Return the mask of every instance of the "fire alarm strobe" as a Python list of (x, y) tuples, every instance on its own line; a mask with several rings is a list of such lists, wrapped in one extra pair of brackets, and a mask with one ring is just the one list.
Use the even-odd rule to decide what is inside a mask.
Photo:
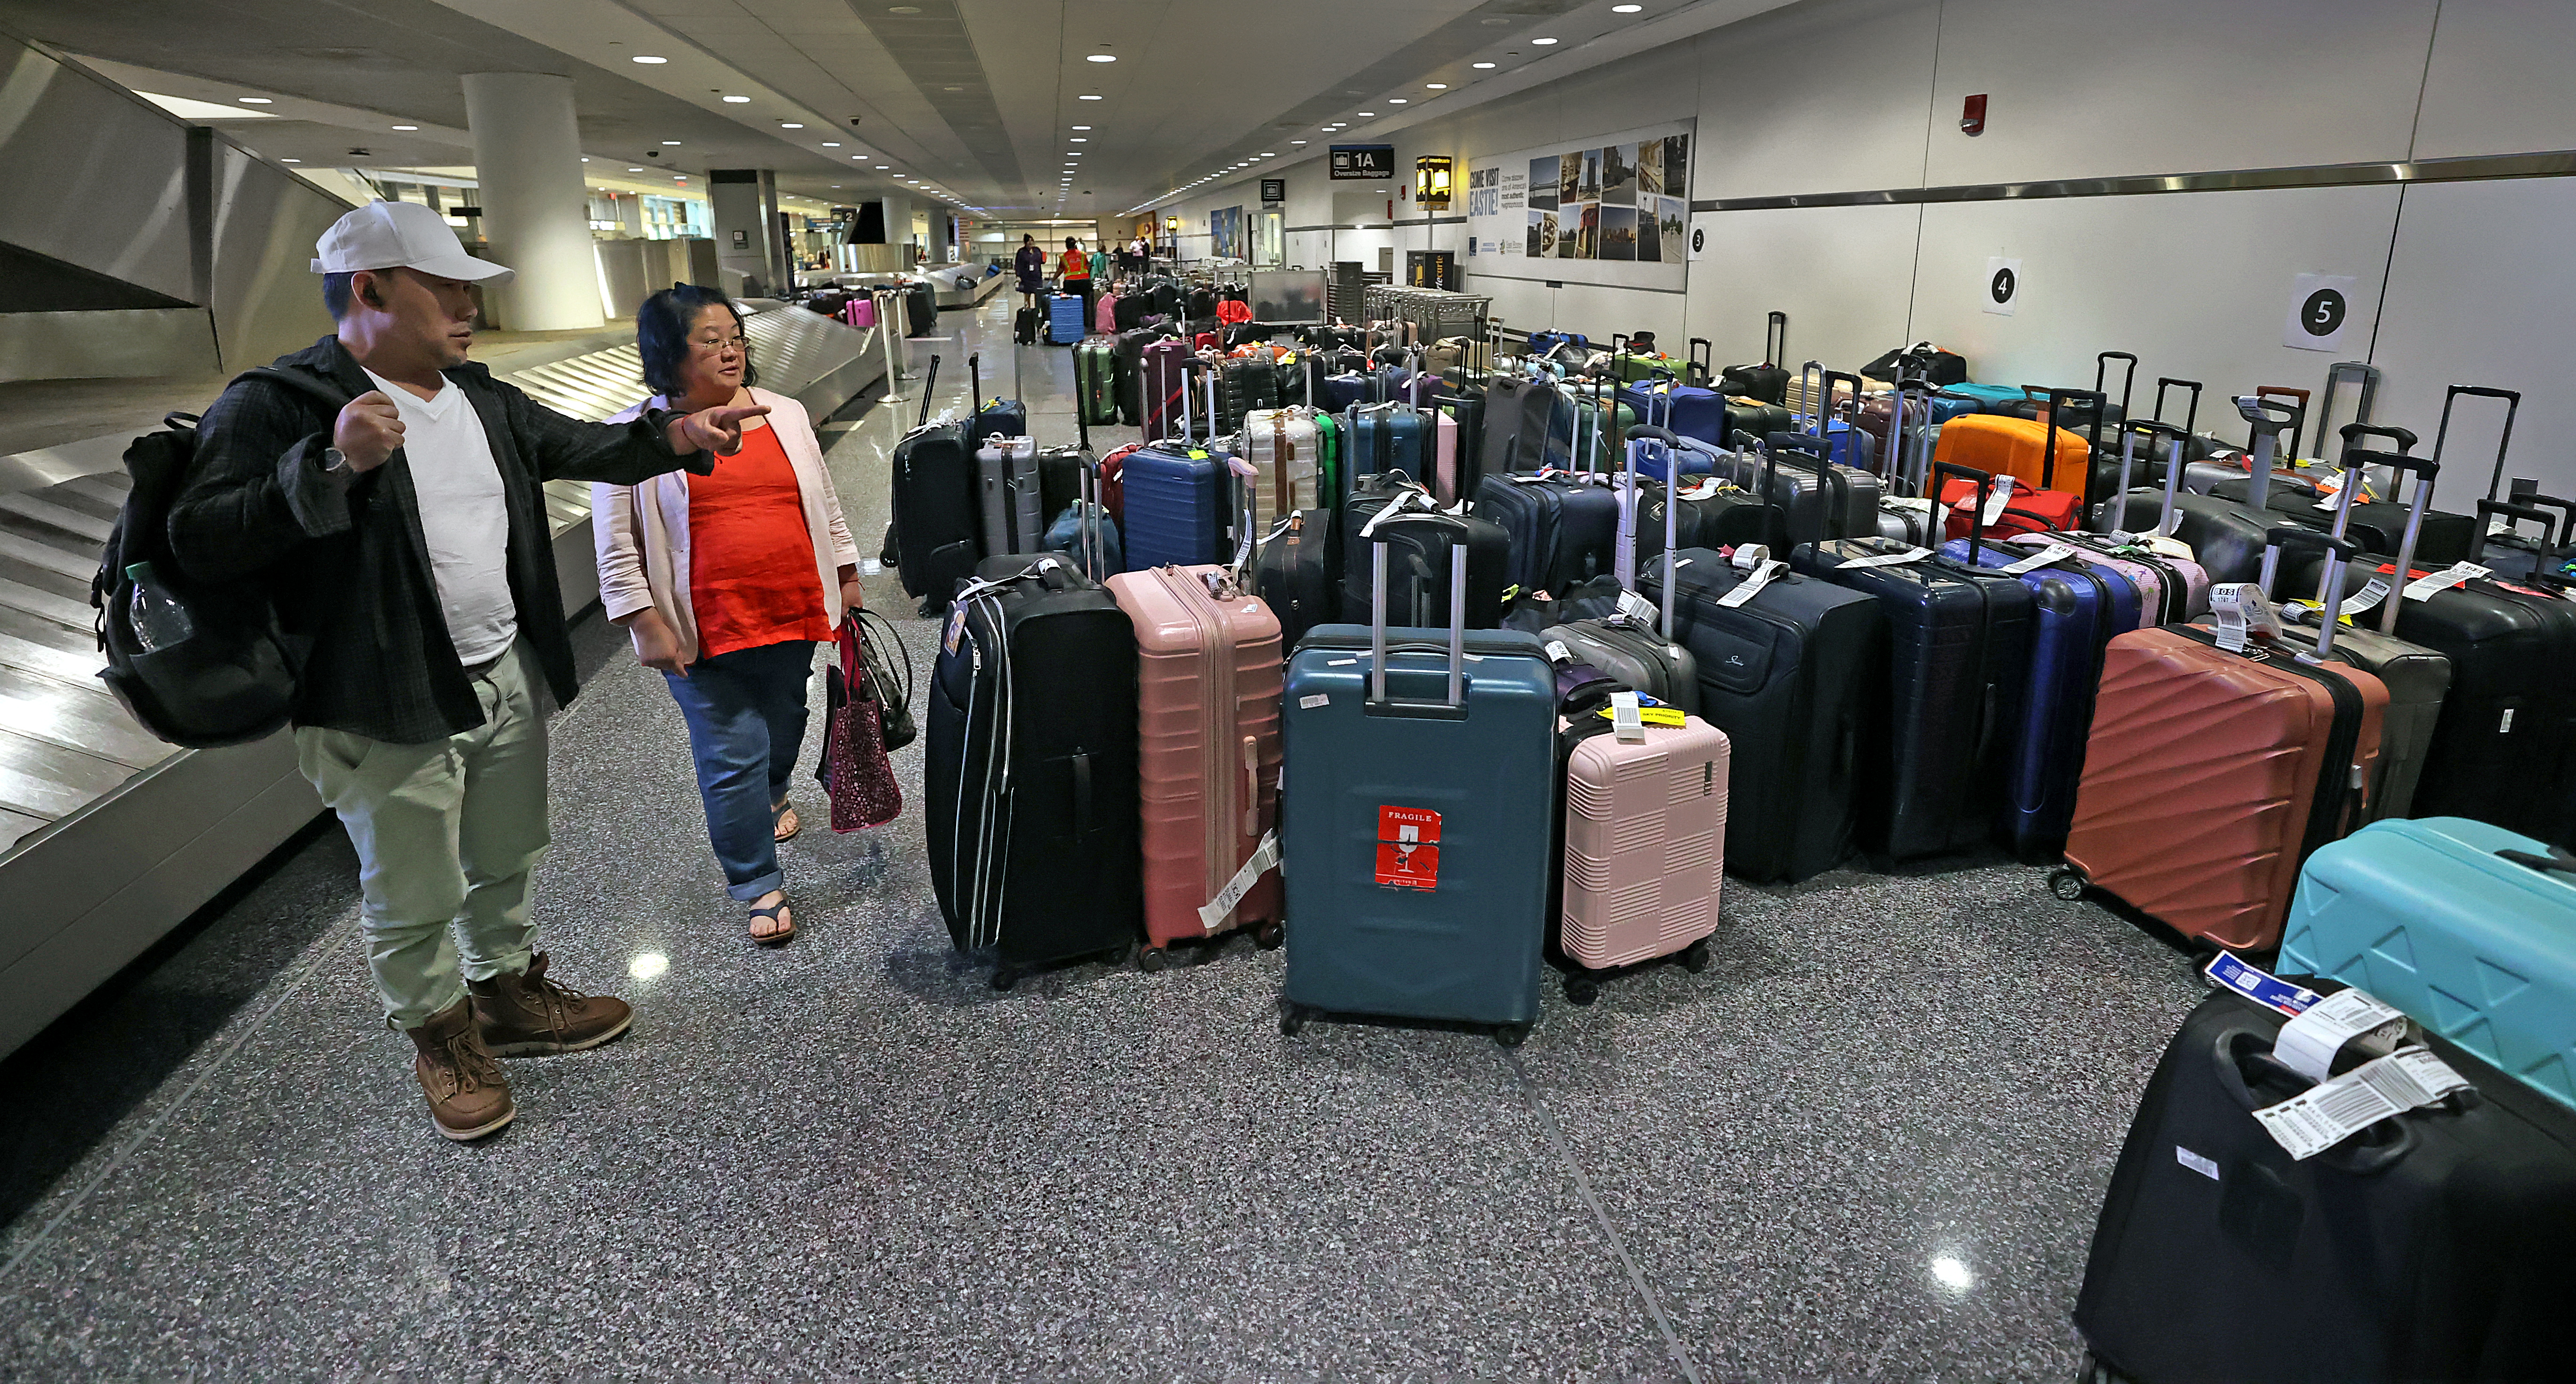
[(1969, 95), (1965, 98), (1960, 124), (1962, 131), (1969, 136), (1976, 136), (1983, 133), (1986, 122), (1988, 95), (1983, 93)]

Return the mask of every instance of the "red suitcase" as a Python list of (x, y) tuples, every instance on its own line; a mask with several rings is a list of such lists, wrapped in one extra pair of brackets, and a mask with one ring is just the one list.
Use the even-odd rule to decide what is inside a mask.
[(1281, 755), (1282, 640), (1280, 623), (1231, 566), (1167, 566), (1112, 576), (1106, 585), (1136, 629), (1138, 669), (1144, 918), (1149, 944), (1140, 961), (1148, 971), (1164, 969), (1173, 942), (1213, 937), (1239, 927), (1257, 927), (1256, 940), (1265, 948), (1280, 945), (1282, 917), (1276, 829)]
[(2378, 677), (2357, 667), (2328, 660), (2341, 604), (2341, 565), (2355, 545), (2312, 530), (2286, 526), (2270, 530), (2269, 571), (2285, 543), (2328, 545), (2325, 589), (2332, 594), (2313, 652), (2295, 629), (2279, 640), (2253, 639), (2242, 652), (2227, 652), (2207, 625), (2143, 628), (2118, 635), (2108, 643), (2065, 859), (2050, 884), (2061, 897), (2080, 898), (2086, 886), (2100, 888), (2188, 937), (2244, 952), (2276, 948), (2306, 855), (2369, 821), (2368, 786), (2374, 780), (2390, 694)]

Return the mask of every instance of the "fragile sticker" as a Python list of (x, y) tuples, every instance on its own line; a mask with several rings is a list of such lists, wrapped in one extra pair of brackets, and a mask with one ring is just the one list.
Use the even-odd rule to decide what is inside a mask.
[(1435, 810), (1381, 805), (1375, 882), (1383, 887), (1431, 890), (1437, 888), (1442, 815)]

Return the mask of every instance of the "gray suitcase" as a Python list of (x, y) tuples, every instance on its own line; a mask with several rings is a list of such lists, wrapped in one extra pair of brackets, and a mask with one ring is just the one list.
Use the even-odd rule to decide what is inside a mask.
[(1040, 472), (1035, 441), (1029, 437), (1008, 438), (997, 436), (987, 438), (977, 454), (981, 525), (986, 557), (1040, 552), (1044, 527)]
[[(1575, 661), (1588, 663), (1621, 684), (1692, 715), (1699, 709), (1699, 670), (1695, 655), (1666, 635), (1673, 629), (1674, 567), (1677, 542), (1678, 505), (1661, 505), (1664, 518), (1662, 604), (1660, 613), (1642, 597), (1622, 596), (1623, 610), (1611, 616), (1546, 627), (1539, 635), (1544, 644), (1562, 644)], [(1635, 592), (1638, 514), (1636, 450), (1650, 440), (1631, 436), (1629, 465), (1624, 466), (1614, 570), (1623, 592)], [(1672, 461), (1668, 453), (1662, 462), (1668, 475)]]

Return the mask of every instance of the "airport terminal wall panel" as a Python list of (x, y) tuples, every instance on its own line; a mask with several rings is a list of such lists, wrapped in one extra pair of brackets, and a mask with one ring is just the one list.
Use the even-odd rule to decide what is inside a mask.
[(1790, 365), (1813, 358), (1847, 366), (1863, 363), (1906, 337), (1913, 290), (1913, 272), (1922, 208), (1908, 204), (1741, 210), (1698, 214), (1692, 224), (1706, 236), (1707, 249), (1691, 269), (1687, 302), (1690, 335), (1710, 338), (1713, 362), (1719, 366), (1762, 359), (1768, 311), (1788, 313)]
[(310, 265), (315, 242), (350, 206), (281, 168), (252, 155), (212, 131), (193, 130), (200, 151), (212, 254), (209, 298), (218, 348), (226, 369), (246, 369), (308, 346), (334, 328), (320, 299)]
[(0, 80), (0, 169), (8, 169), (20, 194), (0, 199), (0, 244), (12, 245), (179, 302), (196, 302), (187, 197), (186, 127), (151, 105), (92, 75), (0, 36), (0, 63), (9, 69)]

